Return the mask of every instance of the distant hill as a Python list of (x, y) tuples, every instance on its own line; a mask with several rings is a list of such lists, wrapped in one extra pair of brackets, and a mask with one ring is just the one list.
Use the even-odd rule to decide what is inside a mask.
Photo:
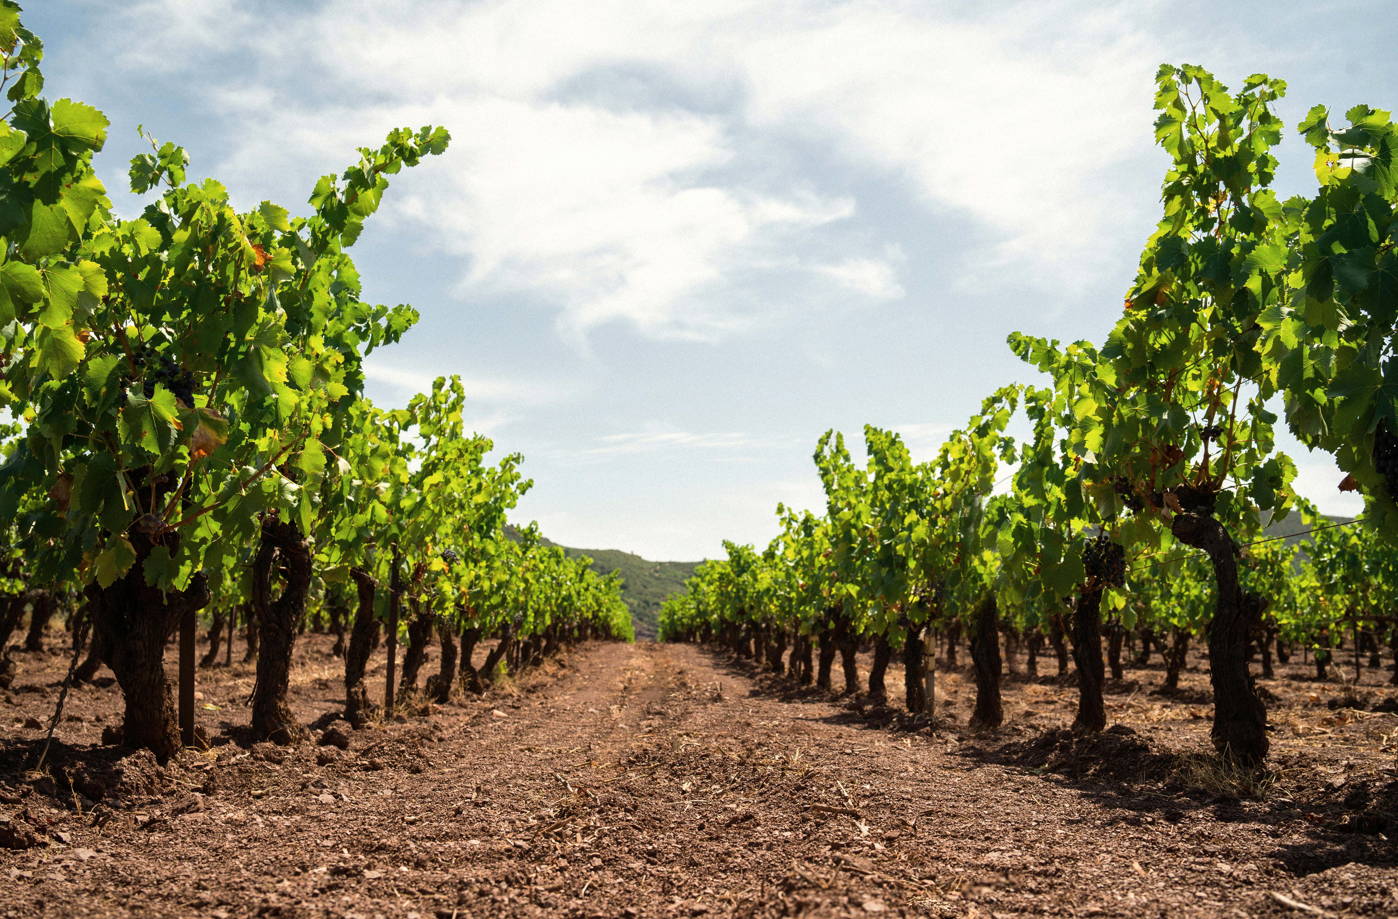
[[(666, 597), (681, 590), (684, 582), (692, 575), (699, 562), (654, 562), (624, 551), (608, 549), (594, 550), (568, 547), (544, 538), (543, 543), (560, 546), (569, 557), (586, 556), (592, 559), (592, 568), (603, 574), (619, 572), (623, 580), (622, 597), (630, 609), (637, 639), (654, 640), (658, 631), (658, 616), (661, 604)], [(513, 535), (517, 532), (511, 527), (506, 530)]]
[[(1293, 512), (1279, 522), (1273, 522), (1265, 528), (1262, 538), (1270, 539), (1283, 537), (1288, 544), (1294, 544), (1300, 541), (1309, 531), (1301, 519), (1298, 513)], [(1351, 522), (1355, 518), (1331, 515), (1322, 515), (1328, 523), (1318, 525), (1323, 528), (1327, 524), (1341, 524)]]
[(656, 637), (659, 610), (664, 599), (671, 594), (679, 592), (685, 582), (693, 573), (698, 562), (657, 562), (648, 560), (634, 554), (618, 550), (586, 550), (563, 547), (567, 555), (574, 556), (586, 555), (592, 559), (594, 569), (604, 574), (614, 571), (620, 572), (623, 582), (622, 596), (630, 609), (637, 639), (652, 639)]

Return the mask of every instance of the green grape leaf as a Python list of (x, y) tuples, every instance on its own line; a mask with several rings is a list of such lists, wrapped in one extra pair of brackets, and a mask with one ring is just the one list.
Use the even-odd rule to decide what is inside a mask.
[(313, 478), (319, 477), (324, 471), (326, 464), (326, 454), (321, 441), (315, 438), (307, 438), (294, 466)]
[(42, 273), (43, 281), (48, 301), (38, 318), (40, 323), (52, 329), (64, 327), (71, 323), (74, 311), (77, 305), (78, 296), (84, 287), (83, 274), (74, 266), (63, 266), (45, 269)]
[(106, 139), (106, 131), (110, 123), (103, 113), (89, 105), (64, 98), (56, 101), (51, 108), (52, 130), (55, 135), (62, 137), (94, 151), (101, 149)]
[(179, 576), (180, 566), (171, 556), (170, 549), (164, 545), (157, 545), (152, 548), (143, 564), (143, 575), (147, 584), (153, 587), (168, 589), (174, 585)]
[(28, 137), (26, 133), (0, 121), (0, 167), (9, 162), (24, 149), (28, 141)]
[(108, 588), (128, 572), (137, 560), (134, 548), (125, 535), (117, 535), (108, 540), (107, 546), (96, 557), (94, 573), (100, 587)]
[(72, 227), (67, 213), (61, 205), (46, 205), (36, 201), (31, 209), (29, 230), (21, 245), (20, 252), (25, 258), (33, 260), (58, 254), (66, 248), (72, 235)]
[(114, 369), (125, 361), (120, 354), (105, 354), (96, 356), (89, 360), (83, 372), (84, 387), (89, 399), (93, 401), (97, 400), (106, 387), (111, 378)]
[(72, 372), (80, 363), (86, 352), (85, 345), (76, 336), (71, 327), (65, 326), (58, 328), (44, 328), (39, 330), (37, 337), (39, 343), (38, 362), (43, 371), (55, 377), (62, 377)]

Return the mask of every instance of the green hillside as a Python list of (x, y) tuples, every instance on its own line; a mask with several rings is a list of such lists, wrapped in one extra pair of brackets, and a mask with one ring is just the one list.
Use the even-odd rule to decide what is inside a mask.
[(692, 575), (698, 562), (654, 562), (628, 552), (617, 550), (586, 550), (563, 547), (569, 556), (585, 555), (593, 559), (593, 567), (601, 573), (620, 572), (624, 583), (622, 594), (631, 611), (637, 640), (655, 639), (657, 632), (657, 621), (661, 603), (667, 596), (680, 590), (684, 581)]
[[(632, 553), (609, 549), (596, 550), (567, 547), (544, 538), (543, 543), (560, 546), (569, 557), (586, 556), (592, 559), (594, 569), (603, 574), (619, 572), (623, 580), (622, 596), (631, 611), (637, 640), (652, 640), (656, 637), (659, 610), (662, 602), (669, 595), (680, 591), (684, 581), (692, 575), (699, 562), (657, 562), (648, 560)], [(512, 537), (518, 534), (512, 526), (506, 529)]]
[[(1308, 530), (1297, 513), (1292, 513), (1279, 522), (1274, 521), (1266, 527), (1261, 538), (1269, 539), (1278, 538), (1285, 538), (1287, 543), (1294, 544), (1302, 539)], [(1349, 522), (1355, 518), (1331, 515), (1321, 515), (1330, 524), (1340, 524)], [(1323, 527), (1328, 524), (1319, 524)]]

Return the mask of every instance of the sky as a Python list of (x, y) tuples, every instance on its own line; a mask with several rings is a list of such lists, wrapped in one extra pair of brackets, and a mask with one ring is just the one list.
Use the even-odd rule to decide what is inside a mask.
[[(470, 424), (508, 452), (522, 452), (534, 486), (516, 512), (565, 545), (629, 550), (657, 560), (721, 556), (723, 539), (762, 544), (776, 533), (775, 504), (824, 507), (811, 456), (820, 433), (836, 427), (858, 442), (865, 423), (897, 429), (923, 459), (1000, 384), (1041, 381), (1005, 347), (1009, 332), (1100, 341), (1112, 325), (1158, 215), (1165, 155), (1153, 146), (1153, 76), (1161, 62), (1202, 64), (1232, 87), (1259, 70), (1289, 82), (1279, 113), (1291, 129), (1311, 106), (1398, 105), (1390, 5), (1380, 0), (1337, 0), (1324, 4), (1048, 0), (970, 3), (899, 0), (661, 0), (333, 0), (25, 0), (25, 23), (45, 41), (47, 94), (96, 104), (113, 122), (98, 168), (121, 212), (138, 214), (142, 201), (126, 193), (128, 159), (145, 148), (136, 128), (189, 149), (192, 176), (216, 176), (245, 208), (270, 199), (300, 213), (318, 176), (339, 172), (396, 126), (444, 125), (453, 134), (450, 151), (398, 176), (353, 252), (371, 302), (414, 304), (423, 318), (402, 342), (369, 357), (369, 395), (382, 405), (402, 404), (439, 374), (460, 374), (468, 390)], [(1330, 513), (1358, 513), (1359, 499), (1338, 492), (1334, 462), (1281, 438), (1299, 466), (1298, 490)], [(1288, 130), (1277, 187), (1285, 195), (1314, 189), (1307, 147)]]

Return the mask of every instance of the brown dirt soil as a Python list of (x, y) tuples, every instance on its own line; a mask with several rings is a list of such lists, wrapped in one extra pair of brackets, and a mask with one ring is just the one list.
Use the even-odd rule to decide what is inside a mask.
[[(1006, 684), (1006, 729), (979, 735), (964, 730), (973, 690), (961, 674), (939, 673), (939, 719), (931, 724), (755, 675), (750, 667), (689, 646), (592, 644), (481, 697), (350, 734), (349, 748), (238, 746), (252, 671), (242, 667), (201, 673), (201, 721), (215, 743), (166, 765), (99, 745), (102, 728), (119, 720), (115, 688), (79, 688), (58, 734), (51, 777), (24, 773), (24, 763), (50, 713), (66, 657), (22, 654), (15, 687), (0, 703), (0, 916), (276, 916), (280, 917), (659, 916), (1392, 916), (1398, 913), (1398, 854), (1391, 839), (1398, 715), (1326, 704), (1382, 708), (1388, 687), (1319, 684), (1290, 677), (1271, 682), (1276, 770), (1261, 801), (1232, 798), (1207, 772), (1207, 675), (1188, 672), (1176, 699), (1149, 694), (1159, 674), (1133, 669), (1107, 698), (1113, 730), (1087, 741), (1061, 731), (1071, 719), (1073, 687), (1012, 679)], [(291, 700), (298, 717), (311, 724), (339, 707), (339, 664), (317, 636), (300, 642)]]

